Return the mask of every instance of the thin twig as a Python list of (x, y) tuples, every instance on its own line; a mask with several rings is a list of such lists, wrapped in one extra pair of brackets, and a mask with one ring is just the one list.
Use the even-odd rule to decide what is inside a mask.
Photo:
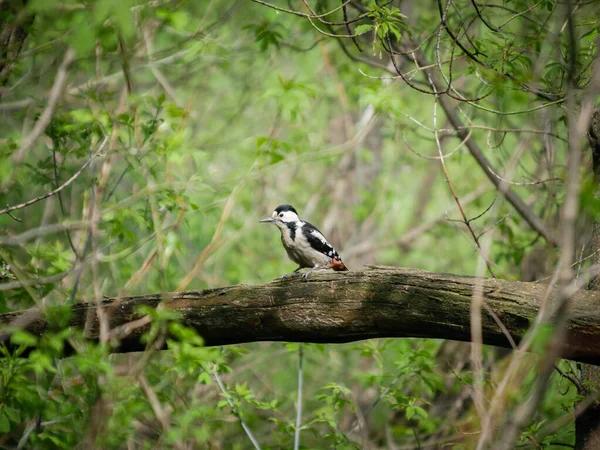
[(176, 291), (184, 290), (191, 282), (202, 268), (206, 260), (210, 255), (215, 247), (216, 247), (225, 225), (233, 208), (235, 196), (236, 196), (238, 188), (236, 187), (227, 199), (218, 224), (209, 244), (203, 250), (197, 260), (192, 269), (183, 279), (179, 284)]
[(10, 212), (7, 212), (7, 215), (11, 218), (17, 222), (22, 222), (22, 219), (19, 218), (15, 216)]
[(12, 211), (24, 208), (54, 195), (61, 191), (70, 185), (74, 180), (78, 178), (83, 171), (96, 157), (100, 155), (102, 150), (104, 146), (108, 140), (108, 135), (104, 140), (100, 146), (99, 150), (92, 155), (81, 167), (75, 174), (64, 183), (56, 189), (45, 194), (23, 203), (16, 205), (7, 207), (4, 209), (0, 210), (0, 215), (9, 213)]
[(61, 280), (67, 276), (72, 270), (70, 269), (63, 272), (58, 273), (53, 275), (35, 278), (36, 279), (25, 280), (9, 281), (11, 282), (0, 283), (0, 291), (6, 291), (23, 287), (24, 288), (29, 286), (42, 285), (47, 284), (54, 283)]
[[(364, 415), (366, 418), (371, 412), (378, 404), (389, 392), (392, 388), (399, 380), (404, 373), (405, 372), (401, 372), (397, 374), (395, 378), (390, 382), (386, 388), (382, 391), (380, 393), (376, 399), (369, 407), (365, 412)], [(358, 418), (357, 420), (356, 418), (351, 427), (347, 432), (349, 434), (355, 431), (359, 424)]]
[[(576, 110), (580, 109), (575, 100), (577, 41), (572, 21), (573, 5), (572, 0), (566, 0), (569, 38), (569, 56), (567, 102), (568, 133), (567, 178), (566, 194), (561, 219), (561, 252), (557, 269), (558, 282), (560, 287), (558, 299), (547, 316), (542, 319), (550, 322), (554, 328), (547, 350), (539, 365), (538, 379), (533, 393), (527, 402), (523, 403), (509, 419), (501, 433), (503, 439), (497, 443), (496, 450), (507, 450), (513, 447), (521, 431), (530, 420), (544, 396), (555, 365), (555, 361), (559, 354), (559, 348), (566, 336), (566, 326), (569, 315), (570, 299), (574, 292), (572, 284), (574, 277), (572, 266), (575, 252), (576, 224), (578, 216), (581, 181), (580, 171), (581, 163), (581, 138), (583, 133), (578, 129), (578, 122), (575, 116)], [(581, 107), (579, 122), (585, 122), (586, 115), (591, 117), (591, 111)], [(485, 441), (480, 439), (478, 448), (483, 448)]]
[(84, 222), (79, 221), (77, 222), (69, 222), (46, 225), (28, 230), (20, 234), (12, 236), (0, 236), (0, 245), (20, 245), (31, 239), (36, 238), (50, 234), (58, 233), (67, 230), (78, 230), (84, 228), (85, 226)]
[(248, 426), (244, 421), (239, 413), (239, 412), (230, 397), (230, 394), (225, 387), (223, 382), (216, 370), (214, 370), (213, 375), (217, 383), (219, 388), (223, 394), (231, 409), (233, 413), (238, 419), (243, 429), (253, 445), (256, 450), (262, 450)]
[[(57, 162), (56, 154), (57, 150), (58, 144), (54, 138), (53, 141), (52, 152), (53, 166), (53, 170), (55, 182), (55, 185), (57, 189), (60, 187), (59, 182), (59, 178)], [(72, 250), (76, 257), (79, 258), (79, 254), (73, 242), (69, 229), (65, 229), (66, 233), (67, 239)], [(66, 215), (64, 205), (61, 193), (57, 192), (58, 199), (61, 212), (63, 219)]]
[(137, 379), (148, 400), (157, 419), (161, 425), (164, 432), (168, 431), (170, 427), (168, 415), (165, 411), (161, 404), (161, 403), (156, 394), (150, 385), (146, 377), (142, 374), (138, 374)]
[(53, 85), (49, 95), (48, 105), (35, 124), (30, 134), (23, 139), (20, 148), (15, 154), (14, 162), (19, 162), (23, 157), (25, 152), (28, 150), (44, 131), (50, 122), (57, 104), (62, 94), (67, 78), (67, 74), (68, 70), (75, 58), (75, 52), (70, 47), (67, 51), (59, 68)]
[(506, 179), (495, 172), (492, 168), (488, 166), (488, 170), (496, 177), (504, 183), (511, 185), (522, 186), (531, 186), (542, 185), (550, 182), (559, 181), (563, 180), (560, 178), (548, 178), (548, 179), (531, 182), (517, 182)]
[(297, 404), (297, 410), (295, 430), (294, 439), (294, 450), (299, 450), (300, 442), (301, 421), (302, 413), (302, 403), (303, 381), (303, 348), (301, 343), (298, 349), (298, 381)]
[[(399, 238), (392, 241), (383, 241), (378, 240), (374, 243), (370, 241), (364, 242), (355, 246), (344, 250), (344, 255), (348, 258), (359, 256), (369, 252), (391, 247), (407, 247), (412, 246), (421, 235), (432, 229), (435, 225), (448, 217), (449, 210), (446, 210), (430, 220), (423, 222), (419, 225), (408, 230)], [(462, 204), (465, 206), (475, 201), (491, 189), (484, 185), (463, 197)], [(455, 202), (453, 207), (456, 207)]]
[[(445, 162), (438, 131), (437, 130), (437, 106), (439, 97), (437, 94), (434, 101), (433, 116), (433, 124), (434, 134), (439, 155), (441, 164), (446, 181), (450, 189), (459, 211), (463, 219), (463, 222), (467, 227), (484, 261), (491, 276), (495, 278), (496, 277), (489, 261), (486, 255), (484, 255), (479, 240), (472, 227), (469, 220), (467, 218), (449, 175)], [(435, 91), (436, 87), (428, 71), (426, 73), (433, 91)]]

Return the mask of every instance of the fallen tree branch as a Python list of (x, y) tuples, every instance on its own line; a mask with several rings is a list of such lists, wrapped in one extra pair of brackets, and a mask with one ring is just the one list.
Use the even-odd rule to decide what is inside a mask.
[[(305, 284), (298, 277), (259, 285), (239, 285), (201, 291), (190, 291), (169, 294), (164, 306), (179, 313), (183, 324), (195, 328), (209, 346), (261, 341), (286, 341), (328, 343), (340, 343), (372, 338), (397, 337), (420, 337), (470, 341), (470, 302), (477, 278), (408, 269), (378, 266), (362, 272), (334, 273), (315, 273)], [(511, 344), (505, 334), (506, 330), (517, 343), (522, 339), (535, 319), (547, 285), (542, 284), (486, 279), (483, 283), (483, 297), (487, 307), (482, 312), (483, 343), (510, 348)], [(560, 357), (600, 365), (600, 292), (579, 291), (571, 298), (573, 307), (568, 321), (566, 337), (561, 344)], [(161, 300), (161, 294), (148, 295), (105, 300), (104, 305), (109, 315), (111, 329), (139, 319), (136, 309), (139, 305), (157, 306)], [(116, 352), (143, 351), (141, 336), (148, 329), (147, 325), (132, 328), (131, 333), (124, 337)], [(73, 305), (70, 326), (83, 328), (89, 310), (97, 308), (94, 303)], [(49, 327), (43, 317), (29, 313), (31, 318), (24, 328), (35, 335), (41, 335)], [(12, 325), (26, 311), (0, 315), (0, 326)], [(92, 339), (98, 337), (98, 320), (90, 329)], [(493, 312), (504, 325), (504, 332), (488, 311)], [(552, 293), (550, 302), (557, 301), (559, 293)]]

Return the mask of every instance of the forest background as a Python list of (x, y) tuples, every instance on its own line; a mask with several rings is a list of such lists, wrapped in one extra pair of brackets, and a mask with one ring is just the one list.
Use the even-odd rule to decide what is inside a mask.
[[(576, 291), (594, 289), (600, 245), (596, 173), (600, 173), (600, 114), (595, 113), (600, 85), (598, 54), (600, 4), (587, 0), (437, 0), (262, 1), (0, 0), (0, 314), (36, 308), (49, 326), (41, 336), (27, 329), (32, 320), (3, 321), (0, 367), (0, 448), (354, 448), (387, 449), (464, 448), (600, 448), (598, 369), (558, 357)], [(191, 328), (168, 308), (141, 307), (138, 321), (116, 329), (102, 312), (90, 315), (83, 328), (68, 327), (74, 304), (137, 295), (266, 283), (295, 268), (282, 250), (277, 230), (257, 223), (280, 203), (290, 203), (331, 240), (353, 272), (377, 264), (535, 283), (556, 291), (556, 303), (520, 331), (533, 354), (482, 345), (481, 325), (498, 319), (474, 289), (473, 307), (465, 309), (473, 344), (441, 339), (379, 338), (341, 344), (264, 342), (204, 347), (201, 327)], [(112, 354), (121, 337), (139, 327), (143, 352)], [(589, 326), (600, 329), (597, 311), (589, 307)], [(293, 280), (284, 285), (292, 293), (306, 289)], [(442, 305), (430, 314), (443, 320), (448, 317)], [(412, 336), (432, 334), (426, 327)]]

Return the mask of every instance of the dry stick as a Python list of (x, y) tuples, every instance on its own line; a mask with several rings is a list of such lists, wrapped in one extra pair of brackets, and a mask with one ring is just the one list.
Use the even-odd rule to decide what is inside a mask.
[(178, 107), (182, 106), (177, 100), (175, 90), (164, 74), (160, 71), (154, 61), (153, 50), (152, 37), (150, 33), (149, 26), (145, 25), (142, 25), (142, 34), (145, 44), (147, 56), (149, 61), (148, 65), (152, 73), (156, 79), (163, 88), (169, 97)]
[(408, 149), (415, 154), (420, 157), (424, 159), (431, 160), (435, 160), (446, 159), (450, 157), (460, 150), (471, 137), (472, 131), (470, 131), (468, 135), (456, 146), (454, 150), (453, 150), (447, 154), (441, 156), (430, 156), (424, 155), (415, 150), (412, 146), (410, 146), (404, 134), (402, 134), (403, 139)]
[(157, 419), (161, 425), (163, 432), (167, 432), (170, 427), (168, 415), (164, 410), (155, 392), (154, 392), (147, 379), (144, 374), (138, 374), (137, 377), (138, 381), (148, 400)]
[[(344, 255), (348, 258), (358, 256), (362, 254), (377, 250), (394, 246), (406, 247), (414, 244), (417, 238), (431, 229), (437, 224), (448, 217), (448, 211), (446, 211), (433, 218), (424, 222), (420, 225), (408, 230), (398, 239), (392, 241), (380, 242), (374, 244), (368, 242), (357, 245), (344, 251)], [(465, 206), (475, 201), (491, 189), (487, 186), (479, 186), (476, 190), (463, 197), (462, 205)]]
[[(572, 294), (571, 284), (574, 276), (572, 266), (575, 244), (575, 228), (579, 207), (581, 148), (581, 138), (588, 125), (591, 114), (591, 108), (586, 108), (584, 99), (579, 120), (574, 118), (576, 108), (574, 92), (575, 86), (575, 59), (577, 52), (577, 44), (572, 17), (573, 11), (572, 0), (566, 0), (569, 27), (570, 61), (568, 74), (567, 103), (569, 140), (567, 160), (567, 185), (565, 202), (562, 212), (561, 252), (557, 270), (560, 288), (558, 300), (551, 313), (551, 317), (556, 317), (554, 322), (555, 328), (554, 332), (549, 343), (549, 350), (540, 363), (540, 374), (534, 392), (528, 401), (519, 407), (515, 414), (510, 418), (502, 433), (503, 439), (495, 446), (499, 450), (507, 450), (511, 448), (521, 430), (531, 418), (545, 394), (547, 384), (553, 372), (554, 362), (558, 355), (558, 349), (565, 336), (565, 329), (569, 312), (569, 301)], [(480, 441), (479, 449), (484, 444)]]
[[(558, 247), (558, 242), (555, 236), (548, 230), (543, 222), (523, 201), (513, 190), (509, 188), (502, 189), (502, 194), (507, 200), (517, 211), (529, 225), (532, 229), (539, 233), (547, 242)], [(499, 189), (504, 183), (495, 176), (490, 170), (491, 165), (476, 142), (473, 140), (467, 140), (466, 143), (467, 148), (478, 164), (483, 170), (490, 181)], [(439, 101), (449, 121), (461, 139), (466, 139), (469, 133), (457, 115), (454, 107), (446, 96), (440, 96)], [(430, 65), (426, 60), (423, 53), (419, 51), (413, 52), (421, 67)], [(374, 67), (383, 68), (389, 72), (394, 73), (399, 73), (395, 70), (388, 67), (383, 67), (375, 62), (360, 59), (361, 61)], [(435, 78), (435, 74), (431, 74), (437, 91), (442, 91), (439, 83)], [(265, 3), (253, 0), (263, 4)]]
[[(53, 170), (56, 188), (60, 187), (59, 186), (59, 177), (57, 161), (56, 155), (57, 151), (57, 143), (55, 139), (53, 139), (52, 146), (52, 150)], [(70, 231), (67, 228), (66, 233), (67, 239), (76, 259), (80, 257), (78, 252), (73, 242)], [(65, 209), (61, 193), (59, 192), (57, 194), (62, 218), (66, 217)], [(46, 207), (51, 206), (51, 202), (46, 203)]]
[[(353, 34), (348, 21), (347, 9), (346, 8), (346, 3), (349, 3), (342, 0), (342, 3), (343, 17), (346, 29), (348, 34)], [(360, 53), (361, 51), (362, 53), (362, 49), (357, 39), (356, 38), (352, 38), (353, 42)]]
[[(338, 26), (345, 25), (349, 30), (349, 25), (367, 17), (366, 13), (361, 14), (352, 20), (348, 20), (345, 7), (352, 1), (350, 0), (341, 0), (341, 6), (335, 8), (325, 13), (321, 14), (317, 14), (314, 10), (306, 0), (302, 0), (307, 10), (309, 10), (311, 14), (310, 18), (315, 18), (321, 23), (325, 25), (330, 25), (330, 30), (332, 26)], [(327, 21), (322, 18), (332, 14), (340, 9), (342, 9), (344, 14), (344, 21), (340, 22), (335, 22)]]
[[(480, 441), (487, 441), (487, 435), (492, 432), (494, 428), (493, 419), (496, 412), (504, 403), (504, 393), (508, 387), (513, 375), (518, 369), (522, 359), (530, 348), (536, 334), (534, 329), (530, 334), (522, 340), (503, 377), (496, 390), (488, 408), (488, 412), (482, 425), (482, 429)], [(540, 324), (541, 320), (545, 313), (545, 308), (548, 299), (553, 291), (557, 281), (555, 272), (555, 277), (551, 280), (541, 301), (541, 306), (536, 318), (534, 328)]]
[(36, 228), (31, 229), (17, 235), (0, 236), (0, 245), (20, 245), (32, 239), (48, 235), (62, 232), (66, 230), (78, 230), (83, 229), (86, 225), (81, 221), (71, 222), (65, 221), (67, 222), (40, 226)]
[(315, 18), (319, 19), (320, 18), (328, 15), (342, 8), (342, 6), (335, 8), (332, 10), (322, 14), (318, 15), (313, 15), (280, 7), (274, 5), (261, 0), (250, 0), (256, 3), (266, 6), (275, 10), (302, 17), (307, 18)]
[(29, 286), (40, 285), (54, 283), (61, 280), (67, 276), (72, 270), (70, 268), (69, 270), (53, 275), (41, 277), (29, 280), (22, 280), (0, 283), (0, 292), (20, 288), (26, 288)]
[[(225, 225), (232, 211), (237, 193), (240, 188), (245, 181), (243, 178), (234, 188), (227, 199), (218, 223), (214, 233), (209, 244), (205, 247), (196, 261), (191, 271), (179, 283), (177, 290), (183, 290), (191, 283), (194, 278), (203, 267), (208, 258), (219, 243), (219, 240)], [(273, 126), (269, 135), (269, 140), (271, 140), (276, 130), (280, 118), (280, 114), (278, 111)], [(257, 157), (248, 172), (249, 175), (257, 165), (258, 159)]]
[[(99, 231), (99, 225), (102, 220), (101, 202), (103, 201), (113, 165), (113, 155), (119, 144), (119, 136), (120, 124), (115, 122), (110, 135), (110, 142), (107, 156), (99, 170), (96, 184), (92, 186), (92, 202), (88, 216), (89, 230), (86, 247), (89, 245), (91, 253), (91, 263), (92, 285), (98, 320), (100, 333), (100, 343), (107, 343), (110, 338), (110, 320), (109, 313), (102, 306), (102, 289), (100, 284), (98, 239)], [(119, 103), (116, 110), (116, 114), (126, 110), (126, 106), (132, 87), (131, 81), (128, 71), (128, 62), (124, 54), (123, 41), (119, 35), (119, 49), (123, 59), (122, 65), (126, 80), (126, 86), (122, 88)], [(89, 332), (89, 325), (92, 319), (90, 314), (84, 328), (84, 333)], [(74, 287), (72, 295), (73, 299), (76, 291)], [(132, 113), (135, 121), (135, 108)], [(76, 281), (78, 284), (80, 272)]]
[(136, 330), (145, 326), (151, 323), (152, 319), (151, 315), (147, 315), (141, 318), (131, 321), (117, 327), (113, 328), (110, 332), (110, 340), (121, 340), (128, 336)]
[[(380, 393), (376, 399), (363, 414), (363, 418), (369, 415), (374, 408), (378, 405), (382, 398), (384, 398), (404, 374), (403, 372), (399, 372), (395, 377), (388, 385), (384, 390), (380, 392)], [(347, 434), (352, 434), (360, 424), (357, 417), (352, 424), (350, 429), (347, 432)]]
[[(556, 238), (546, 227), (542, 220), (523, 201), (512, 189), (503, 187), (505, 183), (497, 177), (491, 169), (492, 165), (485, 156), (482, 151), (474, 140), (470, 140), (465, 143), (468, 150), (482, 169), (488, 178), (497, 188), (507, 200), (517, 211), (521, 215), (531, 228), (537, 232), (549, 243), (558, 247), (558, 242)], [(447, 98), (442, 96), (440, 99), (440, 104), (444, 110), (449, 121), (457, 131), (457, 135), (464, 138), (468, 133), (464, 128), (453, 107)]]
[(12, 211), (24, 208), (54, 195), (61, 191), (70, 185), (73, 181), (79, 177), (82, 172), (86, 169), (96, 157), (100, 155), (102, 150), (104, 146), (108, 140), (108, 137), (106, 137), (100, 146), (99, 150), (92, 155), (81, 167), (73, 176), (60, 186), (52, 191), (43, 195), (23, 203), (5, 208), (5, 209), (0, 210), (0, 215), (9, 213)]
[(491, 30), (495, 32), (499, 32), (500, 30), (487, 21), (482, 15), (475, 0), (471, 0), (471, 2), (477, 14), (482, 22)]
[[(544, 0), (540, 0), (540, 1), (534, 4), (534, 5), (527, 9), (521, 12), (516, 13), (511, 17), (498, 26), (499, 30), (516, 18), (525, 14), (529, 12), (534, 9), (541, 4)], [(495, 5), (488, 5), (491, 7), (497, 6)]]
[[(102, 297), (100, 283), (100, 276), (98, 264), (98, 241), (99, 225), (102, 219), (101, 215), (100, 206), (105, 188), (108, 181), (112, 165), (110, 153), (102, 165), (98, 178), (97, 186), (93, 194), (92, 204), (90, 209), (89, 226), (89, 236), (92, 254), (91, 266), (92, 272), (94, 297), (98, 308), (96, 312), (99, 320), (100, 332), (100, 342), (104, 343), (108, 342), (110, 335), (110, 325), (107, 313), (101, 306), (102, 302)], [(115, 148), (118, 139), (117, 128), (115, 128), (111, 137), (111, 143), (109, 146), (109, 152)]]
[(487, 168), (498, 178), (503, 182), (509, 185), (524, 186), (535, 186), (555, 181), (562, 181), (562, 179), (560, 178), (548, 178), (548, 179), (531, 182), (517, 182), (508, 180), (498, 174), (495, 173), (491, 167)]
[(187, 287), (202, 268), (205, 262), (210, 255), (217, 244), (226, 222), (232, 210), (234, 203), (234, 199), (238, 189), (239, 184), (230, 195), (227, 200), (216, 229), (209, 243), (201, 253), (192, 269), (183, 279), (179, 284), (177, 288), (177, 292), (183, 290)]
[[(523, 341), (520, 348), (516, 348), (511, 336), (509, 334), (507, 337), (513, 349), (520, 350), (512, 360), (510, 365), (497, 389), (488, 409), (487, 413), (482, 419), (482, 435), (480, 441), (481, 442), (486, 440), (489, 433), (494, 429), (493, 422), (494, 415), (502, 400), (502, 395), (513, 372), (517, 370), (518, 366), (523, 354), (523, 351), (526, 351), (535, 333), (531, 333), (529, 339)], [(515, 162), (512, 170), (515, 170), (519, 158), (521, 157), (522, 151), (520, 151), (512, 158)], [(540, 313), (537, 318), (535, 325), (538, 325), (543, 315), (544, 307), (545, 303), (542, 299), (542, 307)], [(496, 321), (503, 331), (504, 331), (503, 325), (502, 325)], [(550, 289), (546, 292), (546, 297), (549, 293)], [(509, 166), (513, 165), (511, 162)], [(554, 282), (550, 284), (553, 286)]]
[(213, 375), (217, 383), (219, 388), (223, 394), (234, 414), (238, 419), (243, 429), (252, 443), (256, 450), (261, 450), (260, 445), (259, 445), (250, 429), (247, 425), (242, 418), (230, 397), (229, 393), (226, 389), (219, 375), (215, 369)]
[[(472, 337), (471, 358), (475, 375), (474, 398), (476, 408), (481, 416), (484, 409), (484, 401), (483, 386), (484, 386), (482, 362), (482, 323), (481, 306), (483, 302), (483, 293), (481, 283), (477, 283), (474, 287), (473, 292), (473, 300), (470, 313), (471, 317), (471, 333)], [(437, 129), (437, 103), (439, 96), (436, 95), (434, 103), (433, 120), (434, 133), (442, 167), (445, 177), (464, 222), (472, 236), (481, 257), (478, 261), (477, 270), (478, 277), (484, 274), (480, 272), (482, 268), (481, 263), (483, 261), (491, 275), (495, 278), (494, 273), (482, 248), (478, 239), (465, 214), (449, 176), (445, 163)], [(436, 88), (428, 72), (426, 72), (430, 84), (435, 92)], [(490, 239), (487, 239), (488, 244), (485, 252), (489, 251)]]
[[(477, 283), (474, 287), (473, 292), (473, 301), (471, 307), (471, 331), (472, 335), (471, 358), (475, 373), (476, 382), (474, 390), (475, 394), (475, 404), (480, 414), (484, 411), (484, 397), (483, 390), (484, 382), (482, 370), (482, 344), (483, 340), (482, 331), (482, 322), (481, 307), (485, 307), (488, 312), (493, 318), (507, 338), (513, 348), (517, 347), (515, 343), (507, 329), (490, 307), (484, 304), (482, 287), (481, 283)], [(443, 169), (455, 200), (463, 218), (465, 224), (468, 228), (477, 246), (481, 257), (478, 262), (477, 269), (477, 277), (483, 276), (483, 267), (481, 263), (483, 261), (491, 275), (495, 276), (486, 255), (489, 251), (491, 246), (491, 237), (487, 240), (485, 252), (481, 247), (480, 243), (465, 215), (452, 184), (449, 179), (439, 141), (437, 128), (434, 122), (434, 132)], [(428, 71), (427, 74), (428, 78), (433, 90), (437, 90)], [(463, 140), (463, 143), (468, 143), (471, 131)], [(418, 66), (417, 59), (413, 56)], [(435, 121), (435, 109), (434, 111), (434, 119)]]
[[(470, 356), (474, 378), (474, 402), (477, 410), (480, 417), (482, 417), (485, 410), (484, 398), (485, 400), (484, 387), (483, 358), (483, 336), (482, 313), (482, 306), (484, 302), (483, 287), (483, 283), (482, 279), (478, 278), (473, 287), (473, 299), (470, 306), (471, 342)], [(483, 254), (485, 250), (481, 249), (480, 257), (477, 261), (476, 272), (477, 277), (482, 277), (484, 270), (482, 262), (487, 263)], [(491, 237), (487, 238), (485, 252), (489, 252), (491, 245)]]
[[(512, 360), (510, 365), (491, 402), (487, 413), (482, 418), (482, 433), (478, 444), (478, 448), (482, 448), (492, 430), (495, 428), (493, 423), (495, 411), (502, 402), (502, 397), (501, 393), (503, 393), (508, 381), (518, 366), (518, 362), (521, 360), (522, 352), (521, 352)], [(511, 160), (514, 160), (514, 164), (509, 161), (509, 168), (512, 164), (513, 167), (511, 171), (515, 170), (522, 153), (523, 148), (515, 154)], [(508, 338), (514, 350), (521, 350), (526, 349), (530, 342), (529, 340), (524, 341), (522, 349), (517, 349), (512, 338)], [(539, 322), (544, 313), (540, 312), (536, 321), (536, 326)], [(533, 332), (531, 336), (536, 335)], [(545, 303), (542, 300), (542, 305)], [(541, 310), (543, 311), (543, 305)]]
[(298, 381), (297, 404), (297, 410), (295, 430), (294, 439), (294, 450), (299, 450), (300, 442), (301, 421), (302, 413), (302, 403), (303, 381), (303, 348), (301, 343), (298, 349)]
[(75, 58), (75, 52), (70, 47), (67, 51), (59, 68), (53, 85), (49, 95), (48, 104), (46, 108), (35, 124), (30, 134), (22, 140), (21, 146), (15, 154), (13, 162), (18, 162), (22, 160), (24, 153), (28, 150), (44, 131), (49, 124), (57, 104), (62, 94), (67, 78), (67, 74), (68, 70)]
[[(472, 340), (471, 355), (472, 363), (475, 369), (476, 378), (475, 389), (475, 404), (481, 416), (483, 417), (484, 406), (483, 399), (483, 377), (481, 364), (482, 358), (482, 343), (483, 339), (482, 332), (482, 320), (481, 309), (483, 305), (483, 293), (481, 283), (476, 283), (473, 290), (473, 301), (471, 307), (471, 326)], [(486, 305), (486, 309), (491, 315), (507, 338), (513, 348), (517, 347), (510, 334), (495, 313)], [(478, 262), (477, 274), (480, 278), (483, 274), (483, 269), (481, 258)], [(428, 78), (433, 90), (437, 89), (436, 88), (428, 71)], [(486, 253), (489, 252), (491, 244), (491, 238), (487, 240)], [(500, 186), (501, 194), (505, 191), (508, 185)], [(478, 240), (475, 240), (481, 251), (482, 258), (485, 258), (484, 253), (479, 246)], [(486, 264), (489, 271), (489, 263), (484, 259), (483, 260)], [(438, 138), (436, 129), (435, 131), (436, 141)], [(418, 65), (417, 58), (413, 56)]]
[[(439, 96), (436, 95), (434, 103), (433, 120), (434, 133), (441, 164), (445, 177), (463, 220), (464, 223), (467, 227), (475, 243), (478, 250), (483, 258), (489, 272), (492, 277), (496, 278), (487, 257), (482, 253), (482, 249), (478, 238), (470, 224), (470, 222), (467, 218), (450, 178), (445, 163), (438, 132), (437, 131), (437, 103)], [(429, 74), (427, 74), (430, 84), (435, 91), (435, 86)]]
[[(492, 165), (485, 156), (479, 146), (474, 140), (471, 139), (466, 141), (466, 147), (492, 183), (499, 189), (502, 194), (524, 219), (532, 229), (539, 233), (546, 241), (553, 245), (558, 246), (558, 242), (555, 236), (548, 230), (543, 222), (519, 196), (510, 188), (504, 187), (505, 183), (498, 179), (490, 169)], [(458, 116), (455, 108), (446, 96), (439, 96), (440, 105), (444, 111), (449, 121), (461, 139), (465, 139), (469, 133)], [(415, 52), (415, 58), (421, 66), (429, 65), (422, 52)], [(435, 74), (431, 73), (432, 80), (437, 91), (441, 90), (439, 83), (435, 78)]]

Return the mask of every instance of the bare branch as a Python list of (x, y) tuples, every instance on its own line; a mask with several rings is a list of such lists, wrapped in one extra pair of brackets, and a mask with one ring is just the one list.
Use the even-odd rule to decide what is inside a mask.
[(49, 95), (48, 104), (46, 108), (35, 124), (30, 134), (22, 140), (20, 149), (15, 154), (14, 160), (18, 162), (22, 159), (26, 151), (28, 150), (44, 131), (50, 122), (57, 104), (63, 92), (67, 79), (67, 72), (75, 58), (75, 54), (74, 50), (69, 48), (66, 53), (57, 73), (55, 80)]
[(294, 450), (299, 450), (300, 446), (300, 438), (302, 411), (302, 404), (303, 382), (303, 349), (301, 344), (298, 349), (298, 381), (297, 404), (297, 411), (295, 428), (294, 439)]
[(83, 171), (96, 157), (100, 155), (102, 150), (104, 146), (108, 140), (108, 137), (106, 137), (100, 146), (99, 150), (92, 155), (80, 168), (75, 174), (59, 187), (45, 194), (23, 203), (5, 208), (5, 209), (0, 210), (0, 215), (8, 213), (12, 211), (24, 208), (54, 195), (60, 192), (71, 184), (74, 180), (78, 178)]
[(256, 450), (260, 450), (261, 448), (253, 434), (248, 426), (242, 418), (238, 410), (233, 402), (230, 397), (229, 393), (225, 387), (216, 369), (213, 374), (218, 386), (233, 412), (236, 416), (240, 422), (240, 424)]

